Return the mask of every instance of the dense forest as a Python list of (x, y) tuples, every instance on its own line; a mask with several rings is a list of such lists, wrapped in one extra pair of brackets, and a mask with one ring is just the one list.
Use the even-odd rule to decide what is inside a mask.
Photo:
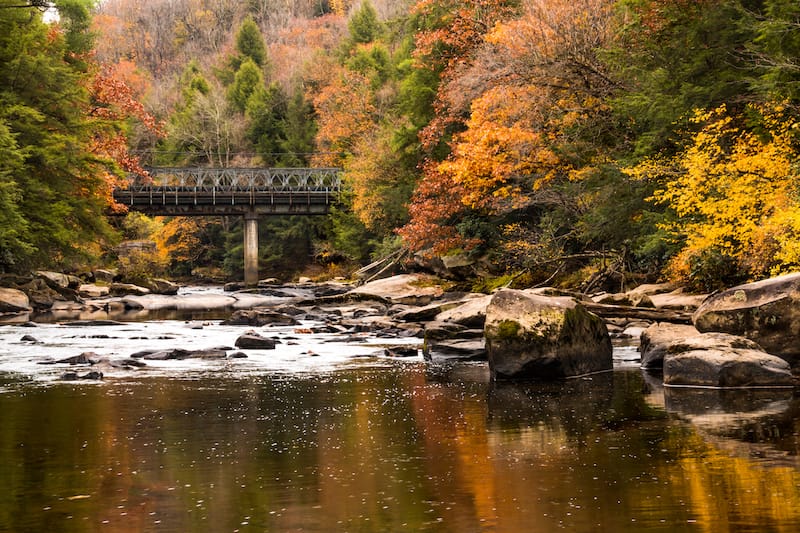
[[(0, 271), (15, 272), (44, 267), (73, 271), (102, 264), (169, 274), (238, 278), (242, 267), (242, 222), (234, 218), (146, 218), (114, 204), (111, 191), (127, 174), (151, 165), (249, 166), (340, 166), (346, 190), (336, 211), (328, 217), (274, 217), (261, 220), (261, 275), (346, 275), (353, 267), (399, 251), (418, 264), (456, 263), (470, 266), (469, 275), (485, 283), (556, 284), (587, 289), (607, 275), (624, 273), (628, 279), (672, 279), (702, 290), (799, 269), (800, 255), (800, 4), (795, 0), (231, 0), (59, 0), (0, 1)], [(154, 240), (157, 251), (120, 265), (114, 249), (120, 241)]]

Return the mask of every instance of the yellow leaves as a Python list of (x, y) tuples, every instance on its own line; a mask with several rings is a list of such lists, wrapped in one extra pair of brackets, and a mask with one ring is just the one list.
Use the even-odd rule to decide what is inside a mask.
[(688, 275), (690, 259), (707, 250), (718, 250), (736, 259), (743, 268), (753, 276), (779, 272), (799, 264), (800, 252), (798, 190), (800, 183), (795, 164), (797, 157), (793, 135), (797, 122), (783, 114), (784, 106), (777, 104), (769, 106), (751, 106), (745, 111), (750, 121), (756, 115), (760, 120), (759, 129), (747, 128), (742, 116), (730, 115), (724, 106), (711, 110), (697, 112), (691, 121), (701, 127), (691, 138), (685, 150), (672, 158), (647, 160), (626, 172), (637, 179), (657, 179), (664, 186), (655, 192), (651, 200), (669, 206), (678, 216), (677, 221), (663, 228), (685, 239), (685, 247), (673, 260), (672, 271), (680, 276)]

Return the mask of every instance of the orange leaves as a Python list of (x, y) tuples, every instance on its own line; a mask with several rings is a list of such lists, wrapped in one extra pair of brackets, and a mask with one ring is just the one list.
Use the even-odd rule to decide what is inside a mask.
[(376, 109), (373, 103), (368, 79), (361, 75), (342, 68), (339, 73), (315, 98), (314, 104), (318, 114), (318, 131), (317, 138), (318, 148), (330, 154), (327, 161), (315, 161), (316, 164), (338, 165), (337, 154), (350, 151), (358, 138), (373, 127)]
[(489, 91), (473, 104), (473, 112), (466, 131), (456, 136), (451, 157), (439, 166), (439, 170), (464, 188), (464, 192), (461, 201), (471, 208), (498, 211), (514, 206), (524, 199), (524, 191), (529, 190), (534, 180), (541, 181), (549, 179), (559, 162), (541, 133), (524, 120), (521, 102), (525, 101), (525, 88), (499, 87)]

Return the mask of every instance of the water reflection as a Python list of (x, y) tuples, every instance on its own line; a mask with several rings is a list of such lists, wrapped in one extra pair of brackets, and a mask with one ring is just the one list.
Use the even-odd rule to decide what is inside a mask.
[[(489, 384), (485, 364), (432, 367), (420, 362), (399, 362), (382, 368), (367, 367), (303, 376), (282, 375), (227, 378), (113, 380), (97, 386), (62, 384), (44, 387), (6, 381), (7, 392), (0, 395), (0, 531), (494, 531), (796, 531), (800, 525), (800, 478), (795, 460), (799, 404), (795, 397), (755, 397), (745, 405), (712, 395), (676, 398), (645, 380), (638, 370), (626, 369), (553, 384)], [(754, 415), (723, 423), (693, 419), (706, 404)], [(666, 393), (666, 410), (653, 398)]]

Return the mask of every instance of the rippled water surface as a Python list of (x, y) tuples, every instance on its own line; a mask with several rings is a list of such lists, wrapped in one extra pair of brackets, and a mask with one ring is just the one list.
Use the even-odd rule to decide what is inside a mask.
[[(37, 364), (90, 350), (110, 358), (127, 356), (140, 349), (232, 345), (242, 329), (176, 320), (90, 328), (0, 326), (0, 531), (92, 532), (97, 531), (304, 531), (579, 532), (688, 531), (787, 532), (800, 530), (800, 472), (797, 459), (800, 404), (791, 391), (663, 390), (658, 379), (624, 364), (612, 372), (554, 384), (490, 384), (485, 363), (431, 364), (420, 360), (376, 357), (383, 339), (343, 343), (323, 334), (296, 333), (296, 328), (260, 328), (283, 341), (275, 351), (247, 351), (248, 359), (152, 362), (143, 370), (113, 372), (100, 382), (59, 382), (64, 366)], [(19, 340), (28, 333), (38, 342)]]

